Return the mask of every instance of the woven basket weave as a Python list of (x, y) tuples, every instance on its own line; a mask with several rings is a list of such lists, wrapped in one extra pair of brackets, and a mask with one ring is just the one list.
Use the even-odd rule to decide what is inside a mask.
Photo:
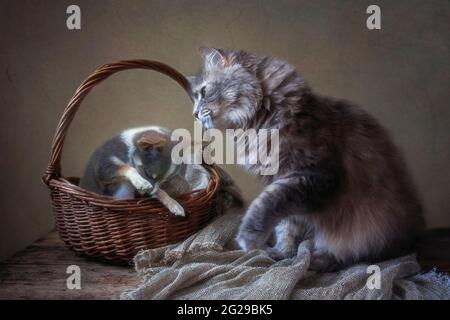
[(207, 188), (183, 195), (177, 199), (184, 208), (186, 213), (186, 217), (180, 218), (172, 216), (165, 206), (155, 199), (143, 198), (120, 200), (86, 191), (78, 186), (79, 178), (66, 178), (62, 176), (60, 162), (64, 141), (69, 127), (81, 103), (92, 88), (116, 72), (131, 69), (144, 69), (153, 70), (164, 74), (175, 80), (189, 95), (189, 83), (185, 77), (173, 68), (161, 62), (145, 60), (128, 60), (105, 65), (98, 69), (81, 84), (66, 107), (57, 127), (52, 146), (50, 160), (42, 181), (50, 188), (57, 229), (61, 238), (69, 248), (83, 254), (118, 261), (129, 261), (139, 250), (159, 247), (178, 242), (183, 240), (203, 227), (217, 214), (219, 209), (217, 196), (220, 180), (217, 170), (211, 166), (205, 166), (210, 175), (209, 182)]

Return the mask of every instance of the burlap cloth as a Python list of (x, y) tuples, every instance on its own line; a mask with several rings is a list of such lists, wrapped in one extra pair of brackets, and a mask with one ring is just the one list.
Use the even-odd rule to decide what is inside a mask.
[(137, 288), (126, 291), (121, 295), (121, 299), (450, 299), (450, 278), (433, 271), (422, 273), (414, 255), (404, 256), (378, 264), (381, 270), (381, 289), (370, 289), (366, 282), (370, 276), (367, 272), (367, 264), (360, 264), (336, 273), (318, 274), (308, 270), (312, 244), (307, 240), (300, 244), (297, 257), (276, 262), (260, 249), (246, 253), (238, 249), (234, 241), (234, 237), (241, 217), (240, 212), (234, 210), (214, 220), (210, 225), (181, 243), (138, 253), (134, 260), (136, 269), (142, 281)]

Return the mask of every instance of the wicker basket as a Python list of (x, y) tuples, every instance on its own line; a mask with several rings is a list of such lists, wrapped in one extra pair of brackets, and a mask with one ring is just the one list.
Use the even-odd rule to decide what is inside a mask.
[(178, 200), (185, 210), (187, 216), (182, 218), (174, 217), (157, 199), (143, 198), (120, 200), (86, 191), (78, 186), (79, 178), (66, 178), (61, 175), (60, 161), (65, 137), (76, 112), (83, 100), (93, 87), (118, 71), (133, 69), (149, 69), (165, 74), (177, 82), (185, 91), (189, 94), (189, 83), (184, 76), (169, 66), (160, 62), (144, 60), (128, 60), (105, 65), (98, 69), (81, 84), (66, 107), (57, 127), (52, 146), (50, 161), (42, 181), (51, 189), (51, 198), (54, 211), (57, 229), (61, 238), (69, 248), (88, 256), (94, 256), (116, 261), (129, 261), (139, 250), (164, 246), (181, 241), (205, 226), (218, 213), (219, 208), (217, 198), (220, 180), (217, 170), (210, 166), (204, 166), (210, 174), (210, 178), (207, 188), (182, 195)]

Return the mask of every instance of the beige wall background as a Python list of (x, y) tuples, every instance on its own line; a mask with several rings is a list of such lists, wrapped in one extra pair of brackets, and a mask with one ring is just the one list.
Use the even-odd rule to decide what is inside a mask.
[[(196, 72), (201, 64), (196, 49), (201, 45), (245, 49), (256, 53), (280, 57), (295, 65), (317, 92), (350, 100), (360, 104), (389, 129), (398, 145), (403, 149), (424, 201), (429, 227), (450, 226), (450, 206), (448, 185), (450, 178), (449, 38), (450, 3), (446, 1), (399, 0), (395, 1), (317, 1), (229, 1), (81, 1), (19, 1), (7, 0), (0, 3), (0, 98), (1, 180), (0, 209), (0, 259), (4, 259), (53, 229), (53, 218), (47, 189), (39, 182), (48, 160), (51, 139), (62, 111), (78, 84), (99, 65), (121, 59), (144, 58), (162, 60), (188, 75)], [(130, 71), (118, 75), (97, 87), (85, 101), (72, 126), (64, 149), (63, 174), (79, 176), (92, 150), (104, 140), (124, 128), (149, 124), (157, 124), (175, 128), (193, 128), (190, 102), (181, 89), (173, 82), (163, 76), (145, 71)], [(259, 191), (259, 185), (236, 166), (227, 166), (227, 170), (236, 178), (248, 200)], [(75, 3), (82, 8), (82, 31), (69, 31), (66, 27), (66, 7)], [(382, 30), (370, 31), (365, 26), (367, 5), (377, 3), (382, 10)]]

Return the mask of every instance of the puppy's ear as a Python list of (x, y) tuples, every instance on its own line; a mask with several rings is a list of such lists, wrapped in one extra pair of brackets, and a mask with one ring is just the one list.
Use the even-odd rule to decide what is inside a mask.
[(225, 54), (222, 50), (214, 48), (204, 47), (200, 47), (198, 51), (199, 51), (200, 56), (203, 58), (205, 67), (207, 69), (209, 69), (217, 67), (224, 67), (228, 65), (229, 65), (229, 61)]
[(158, 134), (150, 131), (151, 132), (146, 132), (141, 135), (136, 141), (137, 147), (142, 151), (149, 151), (155, 149), (162, 149), (166, 144), (166, 139), (165, 139)]

